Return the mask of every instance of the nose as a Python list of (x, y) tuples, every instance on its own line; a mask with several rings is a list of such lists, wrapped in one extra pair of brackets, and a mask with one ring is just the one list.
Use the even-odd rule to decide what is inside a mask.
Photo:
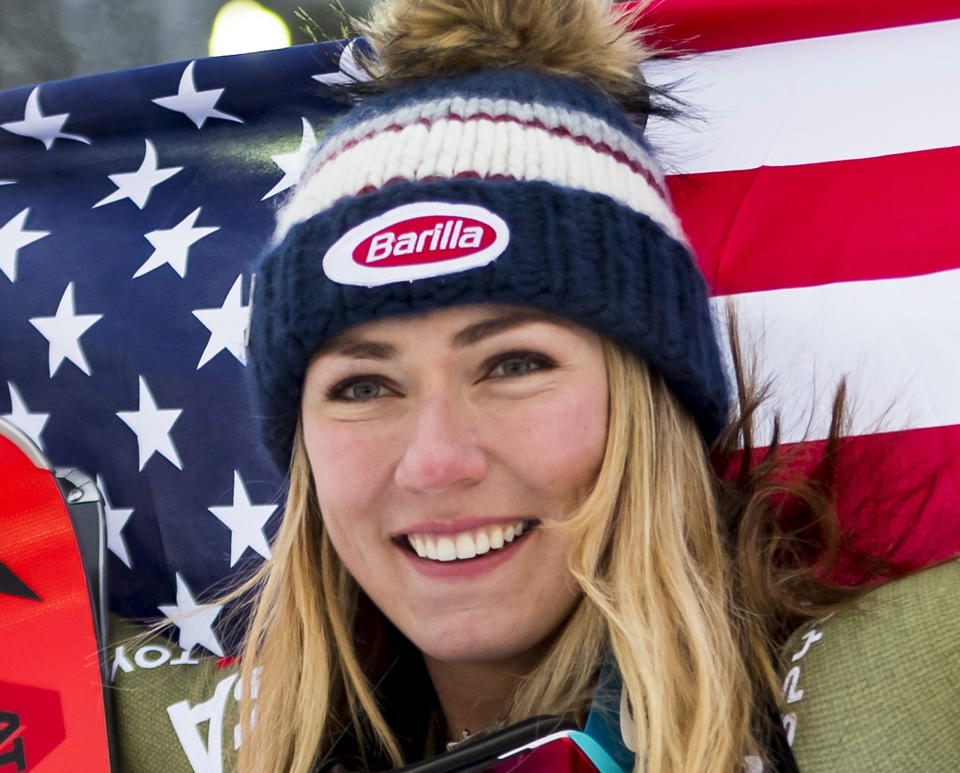
[(402, 488), (419, 493), (434, 493), (478, 482), (485, 477), (487, 466), (486, 456), (476, 441), (473, 423), (467, 407), (444, 395), (436, 395), (422, 400), (412, 418), (409, 439), (395, 471), (395, 483)]

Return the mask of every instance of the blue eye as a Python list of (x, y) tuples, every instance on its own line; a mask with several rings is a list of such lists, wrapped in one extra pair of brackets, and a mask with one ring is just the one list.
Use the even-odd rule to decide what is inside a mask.
[(510, 378), (521, 377), (538, 371), (555, 367), (555, 363), (549, 358), (543, 355), (530, 352), (511, 352), (499, 356), (490, 365), (488, 371), (488, 378)]
[(378, 397), (382, 391), (382, 385), (378, 383), (370, 381), (364, 381), (360, 382), (356, 382), (350, 385), (344, 393), (349, 399), (360, 400), (366, 400)]
[(327, 399), (351, 402), (362, 402), (376, 399), (391, 393), (381, 381), (368, 376), (359, 376), (342, 381), (331, 388), (327, 393)]

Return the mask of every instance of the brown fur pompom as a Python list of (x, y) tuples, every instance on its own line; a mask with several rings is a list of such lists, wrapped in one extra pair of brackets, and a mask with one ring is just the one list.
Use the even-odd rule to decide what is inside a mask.
[(642, 43), (640, 34), (630, 30), (634, 15), (627, 17), (613, 10), (609, 0), (381, 0), (374, 8), (368, 21), (357, 25), (373, 47), (374, 55), (366, 65), (382, 84), (390, 89), (405, 81), (502, 68), (521, 68), (588, 81), (618, 101), (628, 113), (650, 113), (650, 92), (639, 73), (639, 66), (651, 53)]

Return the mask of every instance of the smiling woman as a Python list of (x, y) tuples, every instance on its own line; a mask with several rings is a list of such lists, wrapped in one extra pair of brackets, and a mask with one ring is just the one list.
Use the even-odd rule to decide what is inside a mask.
[[(495, 721), (510, 695), (490, 695), (498, 674), (527, 674), (543, 655), (543, 644), (570, 614), (579, 595), (565, 560), (571, 539), (548, 526), (570, 519), (593, 485), (604, 453), (607, 416), (607, 389), (600, 338), (591, 331), (536, 314), (491, 306), (463, 306), (400, 319), (377, 320), (352, 328), (345, 341), (334, 339), (311, 364), (306, 375), (303, 402), (303, 438), (327, 535), (342, 562), (376, 606), (422, 652), (432, 684), (449, 688), (439, 695), (449, 727), (486, 727)], [(482, 709), (473, 704), (483, 694)]]
[(752, 398), (741, 379), (742, 422), (730, 424), (731, 402), (704, 281), (692, 258), (641, 128), (658, 101), (637, 73), (648, 53), (602, 0), (388, 0), (366, 27), (372, 83), (355, 86), (358, 105), (328, 129), (298, 186), (280, 211), (275, 239), (259, 260), (250, 331), (251, 381), (266, 446), (291, 479), (285, 517), (270, 560), (250, 585), (260, 592), (243, 659), (244, 682), (260, 682), (256, 699), (245, 700), (241, 771), (380, 770), (434, 755), (466, 733), (480, 735), (542, 713), (578, 722), (621, 769), (666, 772), (795, 769), (780, 723), (770, 720), (779, 699), (775, 652), (798, 623), (834, 609), (851, 595), (814, 579), (831, 549), (830, 450), (819, 480), (784, 482), (772, 453), (755, 475), (746, 463), (732, 485), (712, 470), (707, 450), (721, 438), (721, 461), (742, 430), (748, 463)]

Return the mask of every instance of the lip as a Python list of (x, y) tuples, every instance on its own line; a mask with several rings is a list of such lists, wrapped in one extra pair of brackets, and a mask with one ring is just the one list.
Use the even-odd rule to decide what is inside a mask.
[[(414, 552), (398, 544), (397, 549), (402, 551), (416, 572), (427, 578), (446, 580), (469, 580), (481, 577), (491, 572), (511, 559), (524, 549), (528, 541), (537, 533), (539, 529), (532, 528), (502, 548), (471, 559), (442, 562), (420, 557)], [(486, 523), (501, 523), (500, 518)], [(457, 529), (462, 532), (463, 527)]]
[(540, 520), (529, 516), (517, 515), (515, 516), (497, 516), (460, 518), (452, 521), (436, 521), (422, 522), (403, 529), (391, 535), (391, 539), (399, 539), (411, 534), (446, 535), (454, 534), (490, 526), (506, 526), (522, 520), (533, 521)]

